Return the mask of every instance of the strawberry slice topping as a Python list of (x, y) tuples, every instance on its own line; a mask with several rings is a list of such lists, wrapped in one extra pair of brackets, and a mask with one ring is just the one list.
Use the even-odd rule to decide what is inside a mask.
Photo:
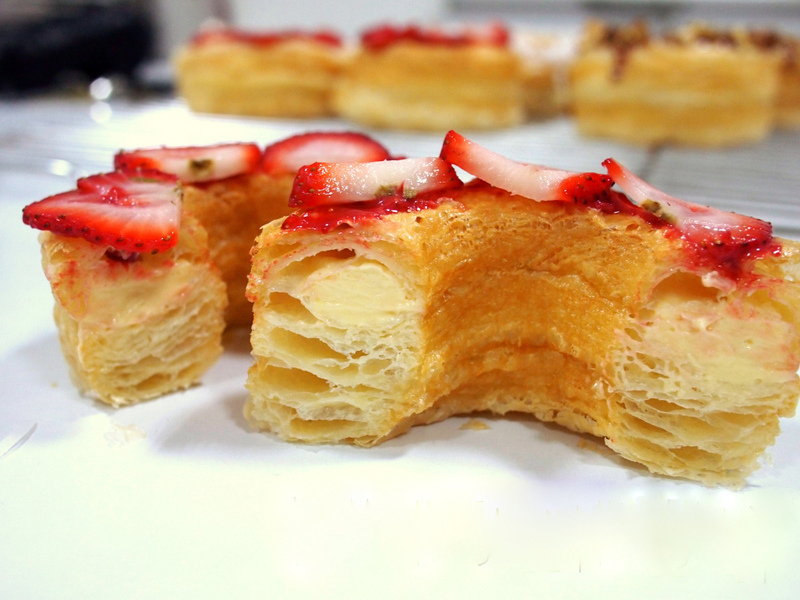
[(655, 214), (676, 227), (686, 239), (705, 247), (718, 246), (728, 244), (743, 245), (762, 245), (770, 242), (772, 238), (772, 227), (770, 223), (758, 219), (688, 202), (671, 196), (653, 187), (613, 159), (609, 158), (603, 162), (611, 178), (628, 196), (646, 210)]
[(439, 158), (410, 158), (406, 159), (359, 163), (315, 163), (301, 167), (295, 179), (289, 204), (296, 207), (302, 207), (372, 201), (378, 198), (395, 197), (411, 200), (421, 194), (460, 187), (462, 183), (451, 165)]
[(564, 192), (562, 182), (576, 173), (544, 167), (538, 165), (516, 162), (489, 150), (451, 130), (445, 137), (440, 155), (442, 159), (465, 170), (470, 174), (498, 188), (533, 200), (542, 201), (560, 200), (565, 201), (571, 200)]
[(423, 44), (446, 46), (485, 45), (504, 47), (508, 44), (510, 38), (508, 28), (502, 24), (494, 22), (478, 27), (466, 27), (459, 31), (447, 31), (441, 28), (431, 27), (425, 28), (414, 25), (403, 27), (398, 27), (387, 25), (375, 27), (364, 32), (361, 37), (361, 42), (364, 47), (371, 50), (380, 50), (402, 41), (408, 41)]
[[(486, 149), (451, 130), (446, 136), (440, 157), (493, 186), (533, 200), (569, 202), (595, 208), (606, 213), (637, 215), (654, 226), (667, 228), (668, 235), (680, 235), (687, 243), (687, 265), (693, 270), (705, 273), (704, 280), (707, 284), (727, 290), (744, 276), (746, 263), (750, 260), (771, 253), (780, 253), (780, 245), (773, 240), (771, 224), (761, 220), (687, 202), (661, 192), (612, 159), (602, 162), (609, 174), (587, 173), (572, 173), (513, 161)], [(611, 189), (615, 183), (623, 192)]]
[(289, 137), (267, 147), (263, 153), (262, 170), (270, 174), (279, 174), (296, 173), (301, 167), (315, 162), (338, 163), (370, 162), (390, 159), (390, 154), (385, 147), (370, 137), (357, 132), (310, 132)]
[(93, 243), (106, 246), (125, 253), (159, 252), (169, 249), (177, 243), (181, 208), (181, 193), (177, 179), (173, 176), (158, 172), (148, 172), (146, 176), (133, 176), (128, 173), (117, 171), (79, 179), (75, 190), (57, 194), (31, 204), (23, 209), (23, 222), (36, 229), (47, 230), (60, 235), (83, 238)]
[(252, 32), (226, 27), (212, 27), (198, 32), (192, 37), (190, 43), (195, 46), (202, 46), (208, 44), (234, 42), (257, 46), (268, 46), (283, 42), (294, 40), (307, 40), (335, 47), (343, 46), (342, 38), (334, 32), (326, 30), (312, 31), (290, 30), (271, 32)]
[(117, 170), (136, 172), (143, 170), (157, 170), (177, 176), (181, 181), (189, 183), (209, 182), (254, 171), (260, 163), (262, 154), (258, 146), (253, 143), (228, 143), (208, 146), (140, 149), (131, 151), (121, 151), (114, 158), (114, 165)]
[(610, 158), (603, 162), (610, 176), (621, 189), (642, 208), (658, 216), (671, 225), (688, 243), (691, 256), (690, 267), (709, 273), (704, 278), (706, 284), (725, 290), (732, 288), (732, 282), (742, 279), (745, 272), (744, 266), (748, 261), (769, 254), (780, 254), (780, 245), (774, 240), (771, 224), (762, 220), (692, 203), (670, 196), (648, 184), (616, 161)]

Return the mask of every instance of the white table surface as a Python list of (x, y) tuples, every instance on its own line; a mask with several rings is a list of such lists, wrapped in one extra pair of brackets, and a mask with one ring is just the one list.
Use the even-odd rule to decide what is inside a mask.
[[(479, 418), (489, 429), (463, 429), (467, 416), (424, 427), (372, 449), (289, 444), (250, 429), (240, 413), (246, 395), (243, 385), (250, 359), (246, 339), (229, 339), (228, 350), (200, 387), (118, 411), (80, 397), (69, 382), (51, 318), (52, 298), (40, 266), (36, 233), (21, 224), (21, 207), (46, 195), (71, 188), (77, 176), (110, 169), (113, 152), (121, 148), (241, 141), (269, 142), (306, 129), (354, 127), (340, 122), (267, 121), (196, 116), (176, 101), (136, 104), (51, 99), (0, 103), (0, 398), (0, 598), (790, 598), (800, 587), (800, 418), (782, 421), (783, 432), (743, 491), (733, 491), (655, 477), (611, 454), (597, 441), (525, 418)], [(776, 134), (763, 144), (729, 151), (701, 152), (667, 150), (651, 153), (617, 144), (580, 140), (567, 119), (474, 136), (476, 140), (515, 159), (578, 170), (600, 170), (601, 160), (612, 155), (670, 193), (772, 219), (782, 235), (800, 236), (800, 134)], [(395, 154), (438, 155), (442, 135), (374, 132)]]

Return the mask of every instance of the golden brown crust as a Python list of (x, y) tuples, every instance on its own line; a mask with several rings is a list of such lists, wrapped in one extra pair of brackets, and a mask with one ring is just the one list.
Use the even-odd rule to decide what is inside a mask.
[(331, 234), (280, 230), (280, 221), (265, 227), (258, 241), (248, 291), (256, 306), (251, 340), (256, 361), (249, 374), (246, 416), (254, 426), (293, 440), (371, 445), (421, 424), (472, 411), (524, 412), (578, 431), (604, 437), (612, 449), (658, 473), (715, 483), (740, 484), (778, 432), (778, 418), (793, 413), (800, 387), (796, 373), (800, 354), (796, 282), (786, 280), (790, 270), (797, 271), (797, 250), (789, 243), (783, 257), (762, 258), (758, 267), (766, 274), (757, 285), (726, 294), (703, 285), (700, 276), (687, 270), (682, 242), (632, 216), (609, 215), (556, 203), (537, 203), (478, 186), (433, 210), (391, 216)]

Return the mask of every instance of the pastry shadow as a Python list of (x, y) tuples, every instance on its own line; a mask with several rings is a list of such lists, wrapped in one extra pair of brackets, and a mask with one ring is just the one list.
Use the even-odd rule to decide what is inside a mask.
[(179, 454), (198, 451), (216, 453), (220, 451), (228, 452), (232, 450), (252, 448), (256, 448), (264, 445), (247, 422), (242, 412), (242, 408), (247, 397), (247, 393), (245, 389), (217, 396), (211, 401), (200, 402), (196, 407), (182, 412), (180, 422), (158, 445), (161, 450)]
[(586, 434), (573, 432), (556, 424), (540, 421), (531, 415), (516, 413), (498, 415), (486, 412), (455, 416), (437, 423), (414, 427), (407, 433), (387, 441), (381, 446), (392, 446), (407, 452), (426, 447), (457, 461), (470, 461), (476, 464), (490, 462), (501, 467), (546, 479), (559, 479), (572, 469), (612, 469), (628, 479), (640, 477), (655, 477), (644, 467), (626, 460), (605, 445), (603, 439)]
[(3, 374), (2, 388), (5, 420), (22, 420), (47, 426), (38, 426), (32, 438), (37, 442), (55, 441), (73, 435), (74, 427), (82, 418), (100, 413), (111, 416), (118, 410), (79, 392), (70, 379), (69, 370), (62, 354), (57, 334), (53, 332), (35, 337), (2, 356)]
[(374, 446), (365, 448), (347, 444), (308, 444), (283, 440), (273, 433), (254, 429), (242, 414), (248, 391), (243, 389), (220, 395), (182, 415), (181, 422), (159, 445), (161, 451), (178, 454), (197, 454), (241, 462), (283, 460), (332, 465), (338, 461), (372, 463), (418, 458), (456, 465), (477, 467), (489, 464), (494, 467), (538, 478), (544, 481), (561, 479), (571, 471), (593, 469), (604, 472), (611, 468), (624, 478), (652, 477), (644, 467), (627, 461), (605, 446), (602, 439), (569, 431), (557, 425), (536, 420), (533, 416), (522, 414), (497, 415), (483, 413), (449, 418), (437, 423), (412, 427), (409, 431)]

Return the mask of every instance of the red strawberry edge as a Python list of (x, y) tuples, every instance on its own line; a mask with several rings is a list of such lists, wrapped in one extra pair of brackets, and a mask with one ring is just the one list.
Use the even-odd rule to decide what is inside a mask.
[(177, 244), (181, 209), (181, 191), (176, 177), (151, 170), (144, 176), (115, 171), (79, 179), (75, 189), (48, 197), (24, 207), (22, 221), (33, 228), (64, 236), (82, 238), (94, 244), (102, 245), (124, 254), (156, 253), (170, 249)]
[(451, 32), (435, 27), (423, 27), (416, 25), (410, 25), (402, 27), (390, 25), (383, 25), (370, 28), (361, 35), (362, 46), (370, 50), (377, 51), (384, 49), (394, 44), (405, 41), (423, 44), (442, 46), (452, 46), (487, 45), (501, 47), (508, 46), (510, 35), (507, 27), (501, 23), (495, 22), (478, 29), (465, 28), (461, 31)]
[(321, 131), (319, 132), (309, 132), (288, 137), (266, 147), (262, 156), (261, 168), (266, 173), (275, 175), (296, 173), (303, 166), (317, 162), (371, 162), (392, 159), (390, 152), (376, 140), (362, 133), (350, 131)]

